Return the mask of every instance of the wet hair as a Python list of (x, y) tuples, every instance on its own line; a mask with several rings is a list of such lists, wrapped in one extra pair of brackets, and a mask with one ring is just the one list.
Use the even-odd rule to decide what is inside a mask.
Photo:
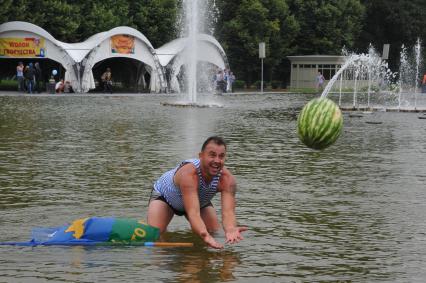
[(216, 144), (217, 145), (223, 145), (225, 148), (226, 151), (226, 144), (225, 140), (221, 137), (217, 136), (212, 136), (208, 138), (207, 138), (205, 142), (203, 144), (201, 148), (201, 151), (204, 151), (207, 145), (211, 142)]

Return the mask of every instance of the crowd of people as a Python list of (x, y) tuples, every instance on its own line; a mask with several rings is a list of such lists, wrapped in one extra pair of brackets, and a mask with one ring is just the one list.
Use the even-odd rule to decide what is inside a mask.
[(31, 93), (36, 92), (40, 93), (42, 89), (42, 82), (43, 80), (42, 71), (38, 62), (34, 63), (29, 63), (28, 65), (24, 66), (23, 62), (19, 62), (16, 68), (16, 74), (18, 82), (18, 91)]
[[(44, 85), (45, 79), (44, 81), (42, 70), (39, 63), (37, 62), (33, 64), (31, 61), (28, 65), (24, 66), (23, 62), (19, 62), (16, 68), (16, 76), (18, 83), (18, 91), (32, 94), (35, 93), (41, 93), (44, 88), (43, 83)], [(70, 82), (62, 79), (56, 82), (55, 77), (56, 73), (52, 73), (48, 83), (52, 86), (50, 91), (54, 91), (56, 93), (69, 93), (73, 92), (73, 90)], [(47, 87), (47, 91), (49, 91), (49, 87)], [(57, 72), (54, 69), (53, 72)]]
[[(23, 62), (19, 62), (16, 68), (16, 76), (18, 84), (18, 92), (35, 93), (41, 93), (44, 88), (43, 84), (44, 82), (42, 71), (38, 62), (34, 63), (28, 63), (28, 65), (24, 66)], [(56, 80), (55, 77), (57, 75), (57, 71), (53, 70), (47, 85), (46, 88), (47, 92), (64, 93), (70, 93), (74, 92), (70, 82), (63, 79)], [(113, 92), (112, 87), (112, 74), (110, 68), (106, 68), (105, 72), (101, 75), (101, 80), (103, 91), (111, 93)]]
[[(29, 63), (25, 68), (23, 62), (20, 62), (16, 68), (16, 75), (18, 83), (18, 91), (22, 92), (26, 92), (31, 94), (35, 92), (40, 93), (43, 89), (43, 81), (42, 70), (38, 62), (34, 63)], [(213, 84), (213, 90), (217, 93), (228, 93), (233, 91), (233, 84), (236, 78), (234, 74), (228, 69), (223, 70), (219, 68), (214, 75), (212, 82)], [(48, 82), (47, 89), (48, 92), (63, 93), (68, 93), (73, 92), (73, 90), (70, 82), (63, 79), (55, 80), (56, 70), (53, 70), (54, 73), (52, 73)], [(101, 87), (104, 93), (113, 93), (112, 73), (110, 68), (108, 67), (100, 77)]]
[(213, 88), (216, 92), (221, 93), (233, 92), (233, 84), (234, 83), (236, 78), (234, 74), (228, 69), (222, 70), (220, 68), (214, 76), (213, 81)]

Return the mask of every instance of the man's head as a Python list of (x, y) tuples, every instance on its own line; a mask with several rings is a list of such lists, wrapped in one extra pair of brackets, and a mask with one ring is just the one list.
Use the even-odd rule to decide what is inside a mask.
[(201, 150), (202, 151), (204, 151), (206, 147), (209, 143), (213, 143), (220, 146), (223, 145), (225, 148), (226, 151), (226, 144), (225, 140), (221, 137), (217, 136), (212, 136), (208, 138), (207, 138), (203, 144)]
[(209, 176), (213, 176), (218, 174), (222, 169), (224, 165), (226, 156), (226, 143), (223, 138), (216, 136), (210, 136), (203, 144), (199, 156), (201, 163), (202, 171)]

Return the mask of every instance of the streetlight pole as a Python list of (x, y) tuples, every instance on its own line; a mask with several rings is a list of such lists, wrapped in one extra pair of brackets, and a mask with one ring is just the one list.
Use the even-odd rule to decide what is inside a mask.
[(259, 57), (261, 60), (261, 92), (263, 95), (263, 60), (265, 57), (265, 42), (261, 42), (260, 44), (259, 42)]

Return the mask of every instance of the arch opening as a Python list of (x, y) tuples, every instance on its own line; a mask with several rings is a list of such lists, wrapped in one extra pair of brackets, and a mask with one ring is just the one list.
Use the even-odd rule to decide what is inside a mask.
[(96, 88), (90, 91), (93, 92), (100, 92), (104, 91), (103, 85), (101, 77), (108, 67), (111, 69), (113, 86), (113, 91), (116, 92), (139, 93), (146, 93), (150, 92), (151, 74), (152, 70), (150, 66), (136, 59), (124, 57), (111, 57), (97, 62), (92, 69), (94, 79)]

